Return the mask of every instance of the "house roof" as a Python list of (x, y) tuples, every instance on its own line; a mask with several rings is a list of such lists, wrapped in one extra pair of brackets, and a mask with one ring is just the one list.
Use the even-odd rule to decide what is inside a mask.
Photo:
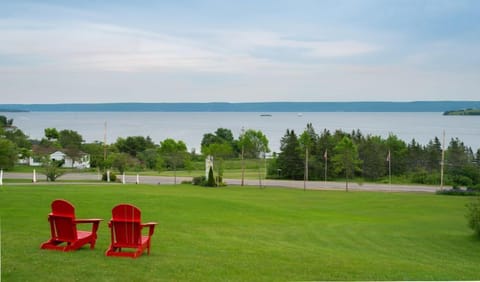
[(59, 149), (52, 146), (37, 145), (33, 145), (32, 147), (32, 151), (34, 155), (49, 155), (57, 151), (59, 151)]
[[(58, 152), (63, 154), (67, 156), (70, 156), (70, 153), (68, 149), (60, 149), (52, 146), (38, 145), (33, 145), (32, 147), (32, 151), (34, 155), (50, 155)], [(80, 151), (77, 153), (81, 156), (86, 155), (88, 155), (87, 153)]]

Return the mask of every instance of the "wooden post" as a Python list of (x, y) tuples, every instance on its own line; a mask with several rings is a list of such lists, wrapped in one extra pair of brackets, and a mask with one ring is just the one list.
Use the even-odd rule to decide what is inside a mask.
[(442, 191), (444, 187), (444, 173), (445, 155), (445, 129), (443, 132), (443, 138), (441, 160), (441, 179), (440, 190)]
[(306, 191), (306, 184), (308, 180), (308, 147), (306, 147), (305, 150), (305, 166), (304, 171), (305, 169), (304, 174), (304, 191)]

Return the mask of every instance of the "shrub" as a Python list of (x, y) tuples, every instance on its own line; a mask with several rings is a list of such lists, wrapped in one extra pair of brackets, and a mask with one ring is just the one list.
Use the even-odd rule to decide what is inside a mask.
[(206, 177), (204, 176), (199, 176), (197, 177), (193, 177), (192, 182), (193, 185), (197, 185), (204, 186), (206, 183)]
[(48, 160), (43, 163), (43, 173), (46, 175), (47, 181), (56, 181), (57, 178), (64, 174), (64, 172), (59, 168), (64, 164), (64, 160), (59, 161), (53, 160)]
[(211, 187), (215, 187), (216, 185), (212, 167), (210, 167), (210, 168), (207, 181), (206, 186)]
[(414, 183), (425, 184), (427, 176), (428, 176), (427, 172), (425, 170), (421, 170), (421, 171), (414, 173), (411, 176), (411, 181)]
[(480, 236), (480, 197), (476, 197), (476, 199), (467, 205), (468, 211), (466, 216), (467, 218), (469, 227), (474, 231), (477, 236)]
[(465, 196), (469, 196), (478, 195), (478, 192), (472, 189), (463, 189), (456, 187), (454, 187), (451, 189), (438, 190), (437, 189), (436, 194), (443, 195), (448, 195)]
[(476, 184), (476, 185), (469, 186), (468, 189), (469, 190), (470, 190), (480, 193), (480, 184)]
[(473, 185), (473, 183), (472, 179), (466, 176), (462, 175), (457, 175), (453, 177), (453, 185), (456, 186), (461, 186), (459, 187), (465, 186), (463, 187), (468, 187)]
[(410, 179), (411, 177), (411, 182), (420, 184), (433, 185), (438, 185), (440, 182), (440, 175), (436, 173), (429, 173), (425, 170), (421, 170), (421, 171), (411, 174)]

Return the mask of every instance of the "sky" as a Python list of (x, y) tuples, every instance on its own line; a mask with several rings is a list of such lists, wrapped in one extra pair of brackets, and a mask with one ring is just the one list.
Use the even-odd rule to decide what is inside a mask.
[(0, 104), (45, 103), (160, 102), (213, 102), (328, 101), (395, 101), (480, 100), (480, 1), (445, 0), (388, 0), (375, 1), (361, 0), (215, 0), (128, 1), (124, 0), (84, 1), (42, 1), (0, 0)]

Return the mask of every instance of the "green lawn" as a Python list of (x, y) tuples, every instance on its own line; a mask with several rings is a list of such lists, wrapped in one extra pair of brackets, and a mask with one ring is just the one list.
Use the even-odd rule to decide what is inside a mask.
[[(472, 199), (465, 197), (441, 196), (430, 194), (314, 191), (274, 188), (261, 189), (232, 187), (221, 188), (203, 188), (187, 185), (168, 186), (128, 185), (74, 185), (63, 184), (59, 185), (0, 185), (1, 241), (2, 281), (195, 281), (279, 281), (302, 280), (480, 280), (480, 241), (466, 225), (465, 204)], [(67, 199), (76, 206), (77, 217), (98, 217), (106, 220), (100, 224), (99, 237), (95, 251), (85, 247), (76, 252), (66, 253), (38, 249), (40, 244), (50, 236), (47, 218), (51, 201), (57, 198)], [(160, 222), (152, 239), (152, 252), (137, 259), (104, 257), (104, 253), (109, 243), (109, 231), (107, 224), (113, 205), (126, 202), (141, 207), (143, 220)]]

